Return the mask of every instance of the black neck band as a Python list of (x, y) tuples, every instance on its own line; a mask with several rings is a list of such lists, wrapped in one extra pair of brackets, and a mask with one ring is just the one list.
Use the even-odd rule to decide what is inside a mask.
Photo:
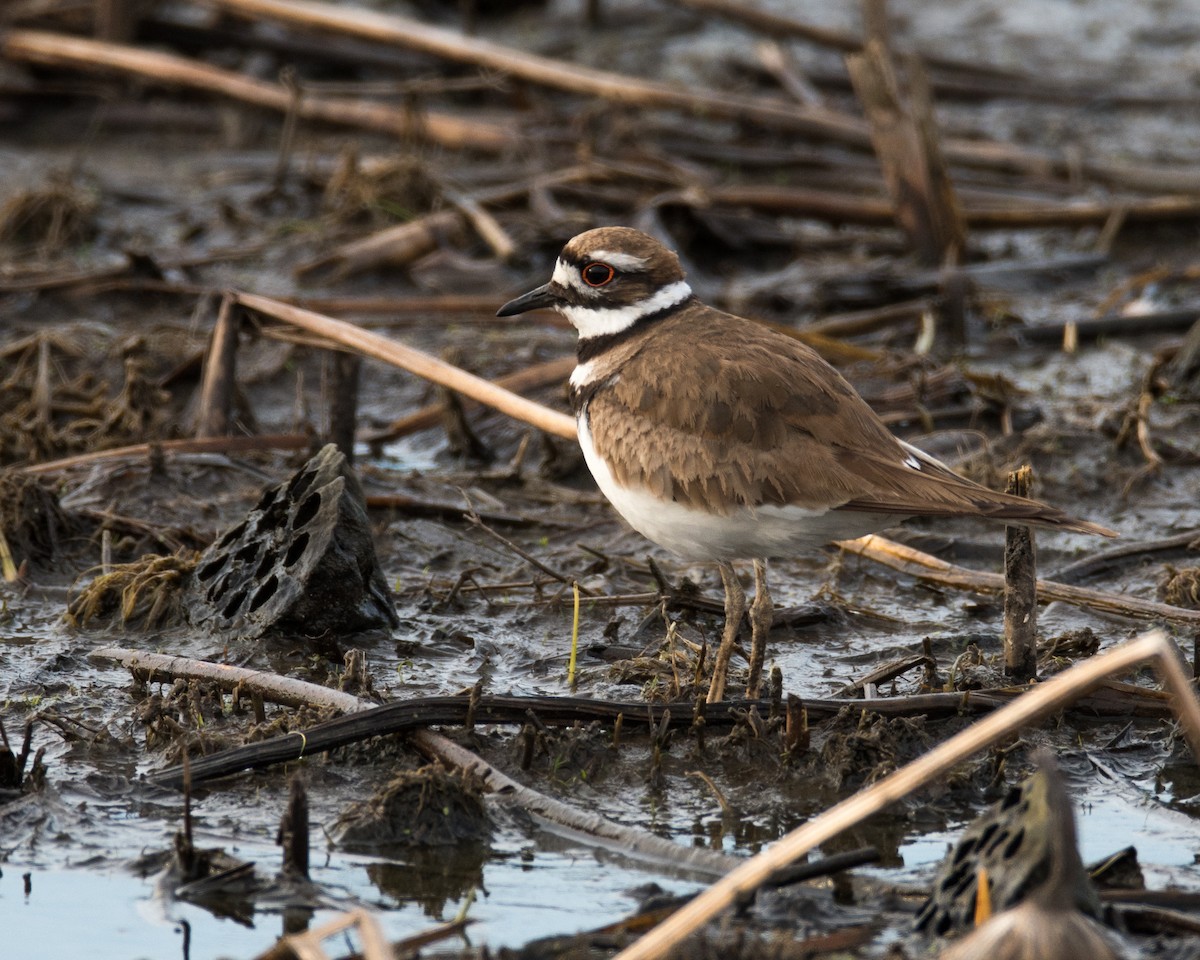
[(577, 346), (577, 362), (581, 364), (585, 363), (613, 347), (618, 345), (637, 333), (675, 313), (695, 300), (694, 294), (690, 294), (675, 303), (639, 317), (627, 327), (615, 333), (580, 339)]

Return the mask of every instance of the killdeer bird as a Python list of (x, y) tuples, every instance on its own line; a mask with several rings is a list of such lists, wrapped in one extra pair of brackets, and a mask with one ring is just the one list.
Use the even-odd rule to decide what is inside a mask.
[(863, 536), (911, 516), (969, 516), (1112, 536), (1113, 532), (1040, 502), (993, 491), (956, 475), (946, 465), (894, 436), (848, 382), (809, 347), (783, 334), (701, 303), (691, 291), (677, 255), (647, 234), (621, 226), (583, 232), (565, 244), (549, 282), (501, 306), (498, 316), (511, 316), (536, 308), (552, 308), (565, 315), (578, 332), (578, 362), (569, 380), (583, 455), (600, 490), (636, 531), (685, 559), (717, 561), (725, 590), (725, 625), (708, 696), (710, 703), (723, 698), (725, 672), (747, 603), (731, 561), (750, 558), (754, 562), (756, 593), (752, 608), (751, 689), (756, 691), (773, 610), (766, 582), (766, 559), (794, 554), (832, 540)]

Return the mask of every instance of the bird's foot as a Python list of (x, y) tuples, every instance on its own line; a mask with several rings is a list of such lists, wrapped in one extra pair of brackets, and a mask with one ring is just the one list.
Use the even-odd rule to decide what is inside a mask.
[(729, 661), (734, 647), (741, 622), (746, 612), (746, 598), (732, 564), (723, 560), (718, 564), (725, 591), (725, 623), (721, 643), (713, 663), (713, 670), (706, 702), (715, 703), (724, 699), (724, 695)]
[(760, 696), (762, 673), (765, 657), (768, 635), (774, 620), (774, 606), (767, 586), (765, 561), (756, 559), (754, 563), (755, 581), (755, 596), (749, 610), (752, 633), (752, 641), (746, 697), (754, 700)]

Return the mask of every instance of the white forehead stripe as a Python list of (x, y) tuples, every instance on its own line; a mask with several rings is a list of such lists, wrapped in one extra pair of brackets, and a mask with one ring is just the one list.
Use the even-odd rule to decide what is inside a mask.
[(615, 270), (637, 270), (643, 268), (648, 263), (648, 259), (627, 253), (599, 249), (593, 252), (590, 259), (611, 265)]
[(551, 281), (561, 286), (573, 289), (578, 292), (589, 295), (594, 295), (595, 291), (584, 283), (577, 268), (559, 258), (556, 262)]
[(565, 305), (556, 308), (575, 326), (581, 340), (620, 333), (644, 317), (677, 305), (692, 295), (692, 291), (686, 281), (680, 280), (667, 285), (645, 300), (617, 308), (603, 308), (587, 306)]

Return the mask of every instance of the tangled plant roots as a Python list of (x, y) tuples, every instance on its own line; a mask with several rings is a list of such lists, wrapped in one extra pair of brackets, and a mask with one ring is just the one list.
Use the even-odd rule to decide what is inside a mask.
[(1200, 567), (1190, 567), (1178, 569), (1168, 566), (1165, 577), (1161, 580), (1158, 589), (1159, 599), (1168, 604), (1191, 609), (1200, 609)]
[(90, 238), (96, 234), (95, 215), (98, 205), (96, 194), (79, 187), (63, 178), (52, 177), (40, 188), (19, 192), (9, 197), (0, 209), (0, 241), (32, 244), (53, 251)]
[(182, 596), (199, 556), (195, 551), (185, 551), (171, 556), (147, 555), (131, 563), (114, 566), (110, 571), (95, 578), (69, 606), (64, 618), (71, 627), (78, 628), (92, 621), (111, 622), (118, 618), (123, 626), (134, 626), (146, 631), (184, 623)]

